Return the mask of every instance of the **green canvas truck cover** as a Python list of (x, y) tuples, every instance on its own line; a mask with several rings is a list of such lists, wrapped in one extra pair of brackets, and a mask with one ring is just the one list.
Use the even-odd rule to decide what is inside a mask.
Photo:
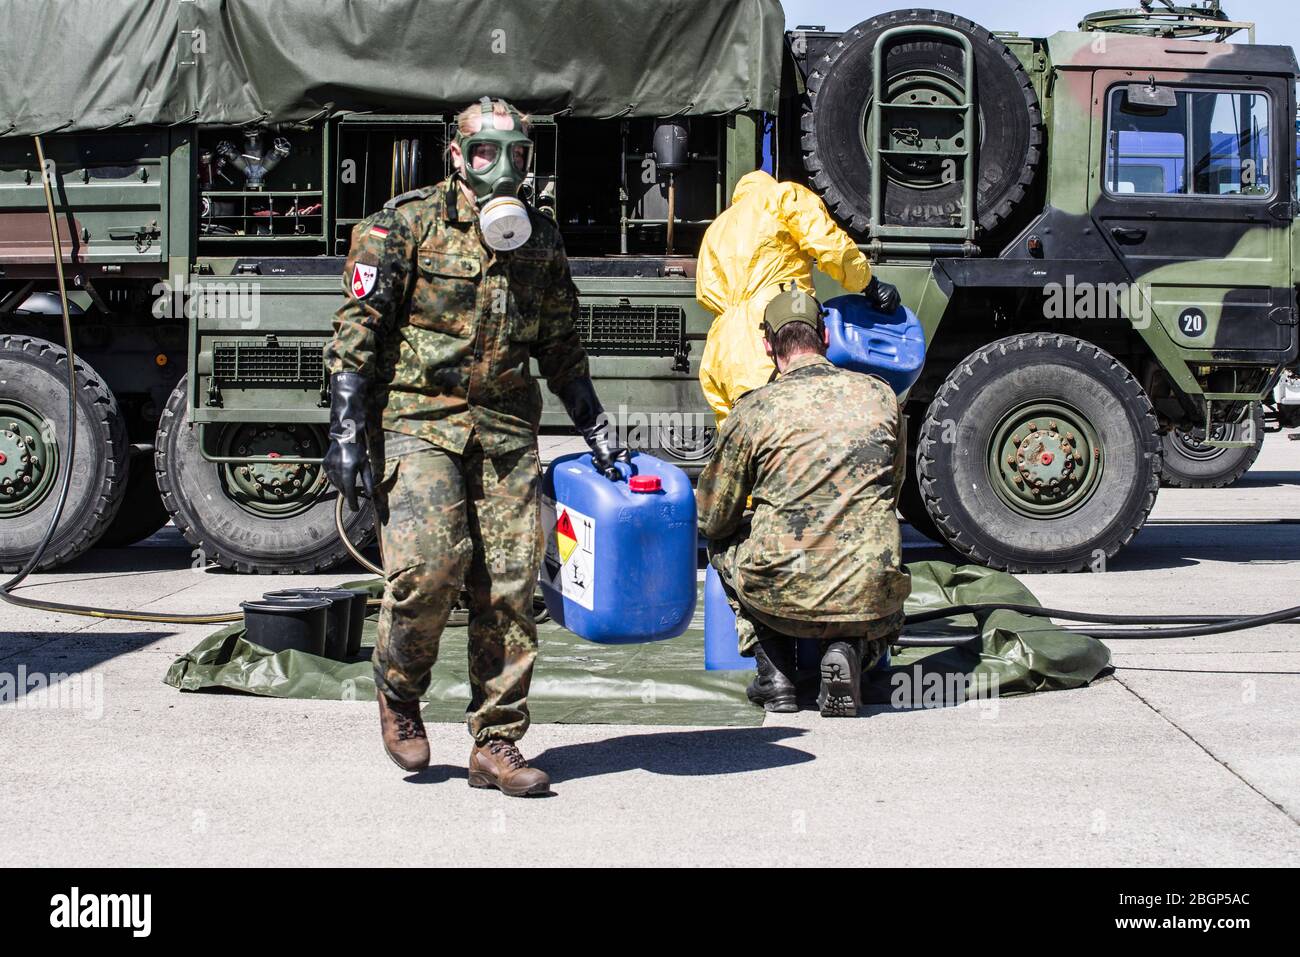
[(508, 98), (526, 111), (587, 117), (691, 115), (749, 110), (777, 111), (785, 14), (777, 0), (374, 0), (362, 3), (345, 0), (0, 0), (0, 136), (86, 131), (135, 125), (275, 123), (351, 112), (426, 113), (451, 111), (483, 95)]

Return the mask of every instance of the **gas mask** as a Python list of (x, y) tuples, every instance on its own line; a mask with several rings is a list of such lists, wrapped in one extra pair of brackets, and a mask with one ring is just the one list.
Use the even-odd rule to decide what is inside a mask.
[[(497, 251), (510, 251), (523, 245), (531, 236), (531, 224), (526, 206), (519, 198), (519, 191), (531, 166), (533, 143), (522, 130), (522, 116), (509, 106), (508, 118), (495, 115), (490, 101), (484, 101), (482, 107), (482, 126), (478, 132), (467, 135), (458, 133), (455, 140), (462, 152), (463, 162), (460, 175), (474, 192), (479, 209), (480, 228), (488, 246)], [(497, 120), (510, 124), (511, 128), (497, 128)]]

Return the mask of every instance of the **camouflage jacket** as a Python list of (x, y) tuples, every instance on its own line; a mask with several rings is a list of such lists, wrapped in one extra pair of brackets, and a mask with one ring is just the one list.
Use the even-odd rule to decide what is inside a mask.
[[(890, 387), (878, 378), (833, 367), (823, 356), (797, 357), (777, 380), (743, 395), (721, 428), (715, 454), (700, 478), (697, 491), (701, 530), (714, 547), (738, 547), (736, 591), (744, 603), (770, 616), (803, 621), (869, 621), (898, 613), (910, 591), (910, 576), (901, 564), (901, 536), (895, 508), (906, 466), (906, 439), (896, 398)], [(746, 525), (746, 501), (752, 496), (753, 515)]]
[(326, 373), (357, 372), (372, 380), (372, 401), (382, 412), (382, 429), (421, 437), (446, 450), (461, 454), (473, 430), (489, 455), (498, 455), (534, 443), (541, 412), (541, 393), (530, 371), (529, 360), (534, 357), (552, 392), (588, 373), (588, 361), (575, 329), (578, 301), (558, 227), (551, 219), (530, 209), (533, 233), (525, 245), (510, 253), (494, 252), (481, 241), (475, 208), (451, 177), (436, 186), (395, 198), (376, 214), (354, 227), (344, 278), (346, 300), (334, 318), (334, 336), (325, 353)]

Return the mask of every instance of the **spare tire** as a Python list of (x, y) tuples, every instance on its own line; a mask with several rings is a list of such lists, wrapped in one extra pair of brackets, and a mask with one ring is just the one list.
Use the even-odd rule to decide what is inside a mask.
[[(802, 152), (811, 183), (840, 220), (864, 237), (868, 231), (871, 217), (871, 167), (876, 157), (868, 127), (876, 86), (872, 60), (876, 41), (890, 28), (911, 25), (932, 25), (955, 30), (969, 37), (974, 51), (978, 134), (975, 155), (977, 178), (976, 210), (978, 229), (989, 233), (1010, 220), (1028, 193), (1043, 159), (1044, 132), (1041, 109), (1029, 75), (1010, 48), (983, 28), (966, 19), (939, 11), (914, 9), (888, 13), (869, 19), (843, 34), (812, 67), (807, 82), (811, 105), (802, 119)], [(883, 223), (917, 227), (951, 226), (960, 222), (964, 187), (963, 170), (946, 169), (943, 157), (921, 155), (886, 159)], [(890, 41), (884, 59), (886, 102), (923, 105), (960, 103), (965, 81), (964, 52), (950, 39), (903, 36)], [(901, 118), (900, 133), (920, 139), (948, 139), (960, 148), (961, 113), (918, 110)]]

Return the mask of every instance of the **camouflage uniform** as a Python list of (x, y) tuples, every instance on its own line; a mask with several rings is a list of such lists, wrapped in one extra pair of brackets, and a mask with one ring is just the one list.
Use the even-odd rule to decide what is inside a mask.
[(466, 577), (470, 596), (469, 655), (472, 692), (468, 726), (476, 741), (521, 738), (528, 724), (527, 694), (538, 641), (531, 603), (543, 546), (537, 495), (539, 473), (536, 439), (542, 404), (540, 390), (529, 370), (532, 357), (553, 391), (588, 375), (588, 362), (574, 326), (578, 300), (557, 226), (549, 219), (531, 210), (532, 234), (526, 245), (510, 253), (494, 252), (481, 241), (475, 209), (453, 177), (434, 187), (396, 198), (354, 230), (345, 273), (346, 300), (334, 319), (335, 336), (326, 351), (327, 373), (356, 372), (370, 379), (373, 421), (382, 423), (383, 435), (369, 435), (372, 462), (384, 462), (377, 497), (387, 581), (374, 657), (376, 682), (391, 699), (412, 701), (427, 689), (445, 622)]
[[(697, 484), (701, 531), (710, 541), (710, 558), (737, 613), (741, 654), (752, 655), (757, 642), (771, 634), (828, 640), (859, 637), (873, 640), (864, 665), (870, 667), (901, 629), (903, 604), (910, 591), (910, 574), (901, 566), (901, 534), (895, 508), (906, 466), (906, 441), (895, 394), (880, 378), (834, 368), (822, 355), (795, 357), (778, 380), (743, 395), (720, 430), (718, 448)], [(746, 515), (746, 502), (752, 497), (753, 514)]]

